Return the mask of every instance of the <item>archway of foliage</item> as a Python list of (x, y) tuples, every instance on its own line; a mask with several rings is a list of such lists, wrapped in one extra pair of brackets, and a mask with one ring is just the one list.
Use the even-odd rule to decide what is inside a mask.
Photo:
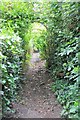
[[(25, 38), (25, 49), (29, 49), (28, 50), (26, 54), (26, 56), (28, 55), (27, 54), (31, 56), (32, 53), (35, 52), (39, 52), (41, 56), (41, 58), (46, 59), (45, 56), (46, 58), (45, 53), (46, 55), (46, 49), (47, 43), (46, 45), (47, 37), (47, 31), (44, 25), (40, 23), (36, 22), (35, 22), (31, 24), (29, 28), (27, 33), (24, 38)], [(27, 57), (25, 58), (27, 59)]]
[[(3, 114), (9, 111), (11, 111), (12, 106), (12, 102), (15, 100), (16, 100), (17, 95), (17, 91), (20, 87), (21, 89), (21, 83), (22, 83), (24, 79), (21, 77), (23, 76), (22, 74), (23, 68), (25, 61), (28, 63), (30, 58), (31, 38), (31, 32), (30, 27), (35, 18), (34, 15), (33, 7), (34, 7), (32, 3), (30, 2), (20, 2), (22, 1), (15, 3), (17, 2), (12, 2), (8, 1), (10, 2), (0, 2), (0, 10), (1, 14), (0, 23), (0, 43), (1, 47), (0, 56), (1, 54), (0, 60), (1, 62), (0, 67), (2, 75), (1, 78), (2, 78), (0, 81), (0, 85), (4, 86), (3, 87), (1, 91), (1, 93), (3, 96)], [(42, 36), (41, 36), (43, 40), (44, 33), (41, 33)], [(43, 47), (39, 46), (38, 48), (40, 49)], [(38, 43), (36, 40), (35, 43)], [(39, 40), (38, 36), (37, 37)]]
[[(46, 56), (45, 58), (47, 63), (47, 67), (50, 71), (54, 81), (54, 85), (52, 85), (52, 88), (54, 92), (56, 92), (57, 97), (59, 101), (63, 106), (63, 110), (62, 115), (64, 117), (75, 118), (79, 118), (79, 117), (78, 113), (80, 109), (79, 98), (79, 92), (80, 72), (79, 74), (80, 66), (80, 61), (79, 63), (80, 55), (79, 39), (80, 33), (80, 14), (79, 16), (80, 8), (80, 3), (71, 2), (65, 3), (67, 2), (59, 3), (61, 2), (47, 1), (35, 2), (31, 1), (33, 2), (0, 2), (0, 11), (1, 15), (0, 20), (0, 45), (2, 49), (0, 52), (0, 62), (1, 60), (0, 68), (2, 72), (2, 79), (0, 82), (0, 84), (3, 84), (3, 92), (1, 92), (3, 96), (3, 105), (4, 109), (3, 110), (4, 112), (10, 110), (12, 106), (11, 107), (11, 102), (14, 101), (15, 97), (16, 96), (18, 87), (20, 87), (20, 83), (23, 79), (21, 77), (24, 60), (29, 57), (28, 54), (27, 54), (27, 58), (25, 54), (30, 52), (29, 51), (30, 48), (29, 45), (31, 38), (31, 32), (32, 34), (30, 27), (34, 22), (37, 22), (45, 25), (42, 26), (45, 26), (47, 31), (47, 36), (43, 31), (42, 37), (41, 36), (36, 39), (35, 43), (39, 40), (44, 38), (47, 40), (46, 45), (46, 49), (37, 45), (35, 45), (44, 51), (45, 49)], [(35, 38), (35, 36), (32, 37)]]

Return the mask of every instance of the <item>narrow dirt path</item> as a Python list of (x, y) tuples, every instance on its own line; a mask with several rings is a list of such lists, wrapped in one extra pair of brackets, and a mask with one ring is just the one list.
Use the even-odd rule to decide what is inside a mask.
[(48, 73), (47, 73), (44, 64), (45, 66), (45, 61), (41, 61), (39, 57), (39, 53), (34, 53), (31, 60), (31, 64), (29, 70), (26, 75), (27, 78), (28, 76), (28, 79), (23, 87), (23, 91), (22, 96), (21, 94), (22, 100), (21, 99), (20, 103), (16, 104), (15, 107), (17, 111), (16, 115), (15, 116), (15, 117), (22, 118), (61, 118), (60, 114), (62, 109), (62, 108), (57, 101), (55, 97), (55, 96), (51, 90), (51, 86), (50, 88), (52, 82), (50, 78)]

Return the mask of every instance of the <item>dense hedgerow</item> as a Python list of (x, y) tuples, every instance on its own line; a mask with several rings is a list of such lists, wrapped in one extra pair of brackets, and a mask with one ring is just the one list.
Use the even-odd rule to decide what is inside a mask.
[(79, 108), (80, 107), (79, 102), (79, 89), (80, 75), (79, 71), (80, 67), (79, 59), (80, 57), (79, 38), (80, 33), (79, 18), (80, 20), (79, 12), (79, 8), (80, 4), (78, 3), (58, 3), (60, 4), (54, 3), (51, 5), (51, 9), (50, 9), (54, 16), (51, 18), (50, 16), (50, 21), (47, 23), (50, 24), (49, 31), (50, 29), (50, 34), (48, 42), (49, 44), (48, 51), (49, 49), (47, 60), (48, 67), (51, 71), (54, 81), (54, 83), (52, 87), (53, 90), (55, 91), (59, 101), (63, 106), (62, 116), (65, 117), (74, 118), (78, 118)]
[(22, 75), (23, 73), (23, 66), (26, 59), (29, 60), (26, 55), (27, 52), (29, 48), (28, 47), (26, 48), (24, 47), (26, 42), (25, 35), (27, 34), (28, 28), (28, 27), (33, 16), (32, 9), (32, 4), (28, 2), (24, 3), (25, 2), (19, 2), (19, 0), (16, 4), (16, 2), (0, 2), (0, 37), (0, 49), (1, 47), (0, 54), (0, 67), (2, 75), (1, 76), (0, 84), (2, 84), (2, 91), (1, 93), (3, 97), (2, 96), (3, 104), (3, 114), (9, 111), (11, 111), (12, 105), (11, 103), (16, 99), (17, 92), (20, 87), (21, 89), (21, 84), (23, 81)]
[(1, 55), (0, 60), (3, 62), (0, 64), (0, 68), (2, 72), (2, 81), (1, 81), (3, 88), (2, 86), (3, 94), (3, 112), (7, 111), (5, 110), (10, 110), (10, 106), (9, 108), (11, 102), (14, 101), (13, 98), (14, 100), (17, 93), (16, 91), (17, 91), (20, 86), (21, 79), (20, 77), (22, 76), (20, 76), (22, 69), (22, 62), (21, 57), (22, 57), (24, 52), (22, 48), (21, 50), (21, 38), (13, 32), (10, 30), (3, 29), (2, 31), (1, 29), (0, 38), (1, 39), (0, 44), (2, 49), (0, 53)]
[(30, 54), (30, 46), (29, 48), (30, 43), (29, 41), (31, 38), (31, 31), (29, 31), (30, 27), (30, 25), (34, 23), (35, 22), (39, 22), (45, 26), (47, 32), (43, 32), (40, 37), (32, 37), (37, 39), (33, 42), (37, 45), (34, 45), (39, 48), (41, 52), (42, 57), (46, 59), (46, 63), (47, 67), (51, 72), (51, 76), (52, 76), (54, 80), (54, 84), (52, 86), (53, 91), (56, 93), (58, 101), (62, 104), (63, 108), (62, 115), (63, 117), (74, 118), (78, 118), (79, 120), (79, 113), (78, 115), (80, 108), (79, 100), (79, 96), (80, 68), (80, 61), (79, 63), (80, 55), (79, 39), (80, 33), (80, 14), (79, 16), (80, 8), (80, 3), (73, 3), (75, 2), (70, 3), (49, 2), (43, 2), (43, 4), (38, 2), (7, 2), (0, 2), (0, 33), (0, 48), (1, 46), (0, 55), (0, 68), (2, 72), (2, 78), (0, 82), (3, 86), (3, 90), (1, 93), (3, 96), (3, 111), (7, 111), (10, 110), (11, 102), (14, 100), (17, 93), (17, 89), (20, 85), (21, 79), (21, 75), (23, 67), (22, 68), (24, 61), (28, 62), (28, 58)]

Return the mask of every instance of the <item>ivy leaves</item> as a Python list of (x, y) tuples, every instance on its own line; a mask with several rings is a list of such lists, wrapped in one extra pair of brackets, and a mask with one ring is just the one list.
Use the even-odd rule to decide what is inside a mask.
[[(77, 31), (78, 26), (79, 22), (79, 12), (78, 14), (79, 4), (77, 3), (63, 3), (57, 4), (57, 6), (53, 3), (51, 7), (52, 8), (51, 11), (53, 12), (54, 16), (54, 17), (50, 19), (50, 25), (52, 20), (52, 26), (48, 26), (50, 27), (50, 35), (48, 44), (50, 44), (48, 48), (49, 52), (48, 57), (48, 61), (47, 59), (48, 66), (50, 65), (52, 76), (53, 74), (53, 78), (55, 78), (55, 83), (52, 88), (55, 92), (56, 90), (56, 94), (58, 97), (59, 102), (63, 105), (63, 109), (62, 116), (64, 116), (72, 118), (76, 116), (78, 119), (78, 108), (77, 104), (79, 103), (78, 99), (79, 99), (78, 89), (79, 85), (79, 80), (80, 76), (79, 71), (80, 67), (79, 62), (79, 55), (80, 51), (79, 46), (79, 34)], [(61, 77), (62, 73), (64, 74), (64, 77)], [(75, 21), (75, 19), (77, 21), (77, 25)], [(58, 15), (61, 14), (60, 16)], [(54, 6), (56, 7), (53, 7)]]
[(11, 102), (13, 99), (14, 95), (16, 95), (17, 85), (20, 78), (19, 74), (20, 74), (21, 71), (20, 71), (22, 62), (19, 57), (22, 56), (23, 52), (23, 50), (21, 48), (21, 38), (15, 34), (13, 34), (15, 33), (11, 31), (11, 32), (6, 29), (5, 28), (5, 32), (3, 28), (1, 34), (0, 32), (1, 40), (0, 44), (2, 45), (1, 47), (2, 49), (0, 53), (1, 55), (0, 59), (1, 61), (0, 67), (2, 74), (1, 82), (3, 86), (3, 104), (4, 102), (3, 107), (3, 112), (4, 112), (8, 110), (10, 110), (9, 106)]
[[(47, 67), (50, 68), (53, 78), (55, 78), (55, 83), (53, 87), (52, 87), (56, 92), (57, 97), (59, 101), (63, 106), (64, 110), (63, 108), (62, 116), (67, 117), (73, 118), (74, 117), (78, 117), (78, 106), (79, 102), (78, 97), (79, 99), (78, 87), (80, 80), (80, 64), (79, 60), (80, 58), (79, 37), (80, 33), (79, 18), (80, 20), (79, 13), (79, 8), (80, 4), (78, 3), (66, 3), (50, 2), (42, 4), (27, 2), (18, 2), (16, 5), (16, 2), (1, 2), (0, 7), (1, 18), (0, 21), (1, 25), (0, 34), (0, 45), (2, 49), (0, 52), (0, 62), (1, 60), (0, 68), (2, 71), (2, 77), (1, 84), (3, 84), (3, 95), (4, 111), (7, 106), (6, 110), (10, 110), (10, 102), (13, 101), (14, 95), (16, 95), (17, 87), (18, 86), (19, 88), (21, 78), (22, 66), (24, 60), (25, 62), (26, 52), (27, 50), (27, 60), (29, 56), (28, 52), (29, 50), (29, 41), (31, 37), (31, 34), (28, 34), (29, 28), (30, 25), (35, 21), (41, 22), (45, 24), (47, 29), (47, 35), (46, 33), (38, 38), (35, 42), (38, 45), (36, 45), (41, 51), (42, 56), (45, 57), (47, 63)], [(39, 10), (37, 13), (36, 8), (33, 10), (34, 6), (39, 8)], [(41, 41), (43, 41), (44, 40), (43, 44)], [(43, 39), (47, 39), (47, 41), (45, 40)]]

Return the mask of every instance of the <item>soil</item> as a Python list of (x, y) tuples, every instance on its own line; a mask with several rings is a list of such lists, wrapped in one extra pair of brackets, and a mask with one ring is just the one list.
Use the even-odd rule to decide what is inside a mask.
[(20, 96), (21, 98), (19, 102), (17, 103), (15, 103), (14, 107), (16, 110), (16, 115), (15, 113), (14, 117), (19, 118), (61, 118), (60, 112), (61, 114), (62, 108), (60, 104), (59, 104), (56, 98), (54, 93), (52, 92), (51, 87), (53, 81), (52, 80), (50, 77), (49, 73), (46, 71), (45, 66), (45, 61), (40, 59), (39, 57), (39, 53), (33, 53), (30, 66), (28, 72), (25, 72), (25, 76), (27, 79), (24, 85), (23, 86), (23, 91), (20, 92)]

